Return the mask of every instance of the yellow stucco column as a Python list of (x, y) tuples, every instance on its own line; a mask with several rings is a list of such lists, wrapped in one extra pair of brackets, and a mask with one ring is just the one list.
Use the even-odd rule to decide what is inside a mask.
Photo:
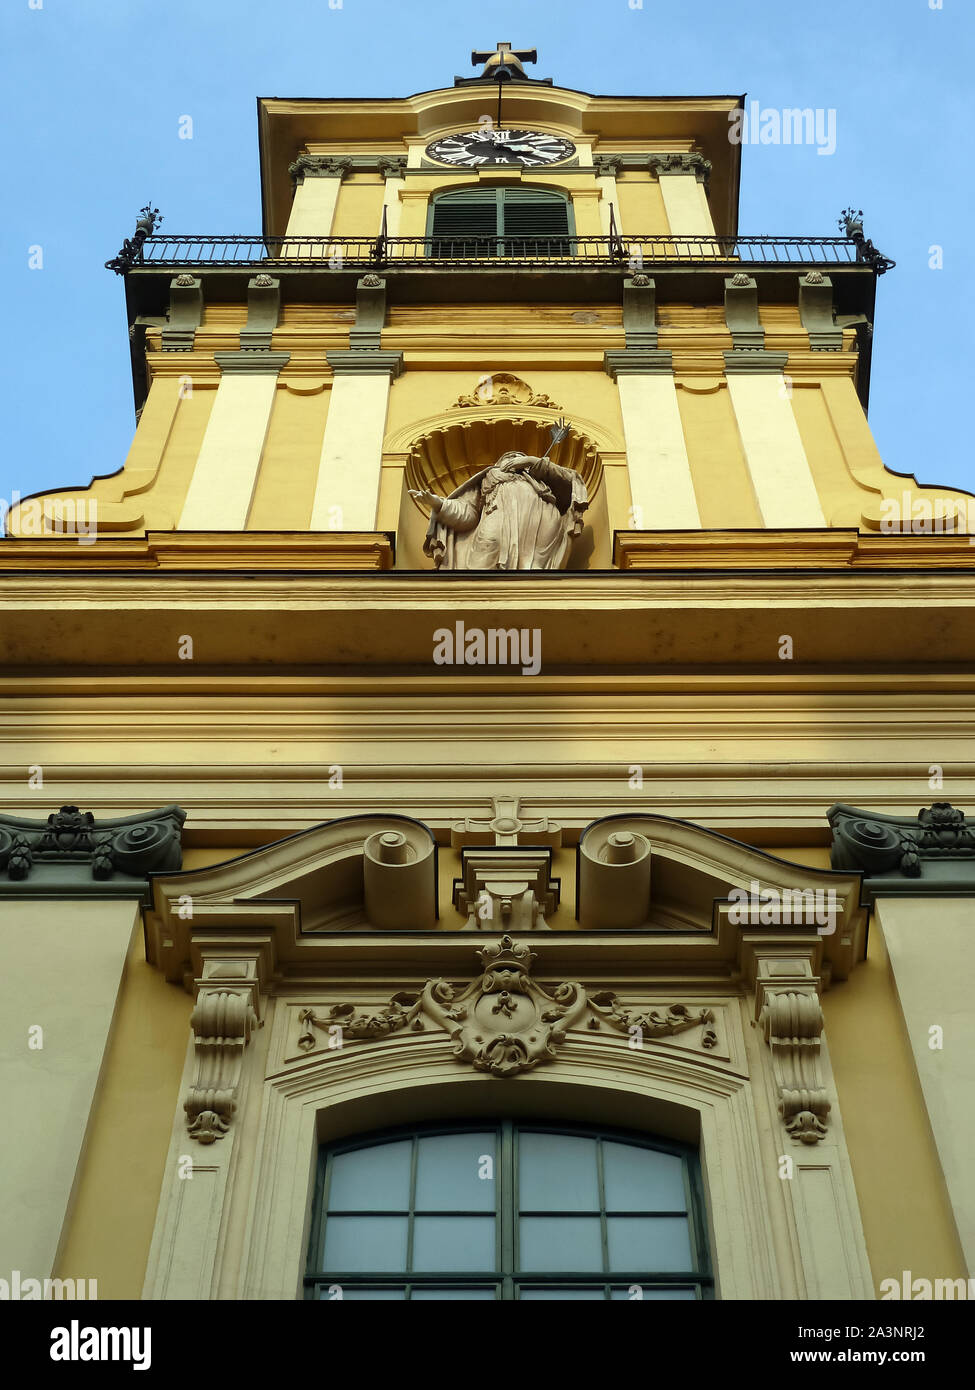
[(633, 349), (606, 354), (606, 368), (617, 382), (623, 425), (632, 510), (629, 524), (636, 529), (700, 529), (701, 523), (678, 403), (671, 354), (654, 350)]
[[(0, 1127), (0, 1277), (44, 1280), (52, 1275), (72, 1202), (78, 1169), (110, 1037), (130, 941), (140, 922), (138, 896), (123, 898), (20, 898), (3, 901), (0, 941), (0, 1086), (3, 1096), (3, 1123)], [(70, 1278), (91, 1278), (89, 1270), (65, 1270)]]
[[(975, 990), (975, 967), (971, 947), (973, 903), (971, 897), (920, 896), (914, 897), (876, 897), (877, 922), (884, 935), (897, 994), (960, 1239), (971, 1275), (975, 1275), (975, 1173), (971, 1157), (975, 1140), (975, 1122), (971, 1104), (975, 1081), (975, 1022), (971, 1003)], [(885, 1271), (896, 1278), (901, 1271)]]
[(279, 371), (289, 361), (289, 354), (258, 351), (213, 354), (223, 373), (176, 529), (241, 531), (245, 529), (268, 430)]
[(597, 237), (605, 234), (602, 229), (601, 209), (602, 193), (598, 185), (587, 189), (571, 190), (570, 194), (572, 202), (575, 226), (575, 236), (580, 237)]
[(736, 421), (759, 512), (766, 527), (798, 528), (825, 527), (827, 523), (798, 429), (783, 372), (788, 354), (744, 350), (725, 353), (727, 383)]
[(610, 218), (610, 207), (614, 207), (616, 229), (619, 233), (622, 229), (617, 182), (617, 174), (620, 169), (620, 161), (608, 156), (596, 156), (593, 161), (596, 172), (596, 182), (601, 194), (599, 205), (599, 211), (602, 235), (607, 236), (611, 235)]
[(342, 179), (349, 161), (306, 156), (297, 162), (308, 164), (297, 186), (286, 232), (286, 236), (328, 236), (331, 232)]
[(425, 237), (428, 208), (432, 194), (426, 187), (408, 187), (404, 179), (402, 189), (398, 194), (400, 210), (398, 235), (406, 237)]
[(657, 165), (658, 178), (670, 232), (677, 236), (715, 236), (715, 231), (706, 194), (704, 181), (711, 166), (698, 155), (663, 156)]
[(395, 159), (380, 163), (380, 167), (385, 176), (385, 182), (383, 204), (386, 220), (386, 231), (388, 236), (395, 237), (400, 235), (402, 195), (406, 187), (405, 177), (405, 159)]
[(334, 374), (310, 525), (312, 531), (372, 531), (376, 528), (382, 465), (382, 453), (391, 380), (402, 371), (402, 354), (371, 349), (328, 352), (327, 359)]

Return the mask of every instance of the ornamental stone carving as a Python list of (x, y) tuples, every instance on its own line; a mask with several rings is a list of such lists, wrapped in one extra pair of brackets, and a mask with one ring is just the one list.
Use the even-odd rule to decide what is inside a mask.
[[(662, 1038), (703, 1025), (702, 1048), (715, 1047), (714, 1012), (674, 1003), (659, 1009), (643, 1005), (624, 1006), (612, 991), (589, 996), (581, 984), (572, 980), (547, 989), (531, 977), (536, 955), (527, 944), (505, 934), (476, 952), (483, 971), (470, 985), (456, 987), (442, 978), (428, 980), (420, 992), (401, 991), (374, 1012), (359, 1010), (351, 1003), (336, 1004), (321, 1013), (310, 1007), (299, 1010), (298, 1048), (307, 1053), (323, 1043), (334, 1056), (348, 1040), (379, 1040), (404, 1031), (421, 1032), (432, 1026), (449, 1034), (456, 1058), (497, 1077), (515, 1076), (555, 1058), (568, 1030), (587, 1019), (590, 1031), (606, 1026), (631, 1038), (638, 1029), (642, 1039)], [(318, 1038), (316, 1030), (328, 1034), (327, 1040)]]
[(502, 930), (527, 931), (548, 929), (546, 918), (559, 904), (559, 883), (551, 879), (551, 857), (549, 849), (507, 845), (494, 848), (466, 848), (462, 854), (463, 879), (455, 885), (454, 905), (468, 917), (464, 930)]
[(258, 998), (256, 957), (237, 959), (215, 959), (205, 963), (196, 1004), (190, 1022), (195, 1044), (196, 1076), (184, 1102), (189, 1136), (203, 1145), (211, 1144), (227, 1134), (237, 1106), (244, 1054), (253, 1030), (259, 1022), (255, 1006)]
[(708, 185), (712, 169), (711, 161), (696, 153), (675, 152), (664, 154), (650, 154), (647, 164), (650, 170), (658, 175), (665, 174), (694, 174), (698, 182)]
[(819, 1142), (826, 1134), (830, 1104), (819, 1074), (820, 1042), (824, 1024), (818, 995), (812, 990), (791, 989), (767, 994), (759, 1016), (759, 1025), (771, 1050), (773, 1072), (778, 1094), (778, 1110), (787, 1131), (794, 1141), (808, 1146)]
[(115, 879), (144, 879), (148, 873), (177, 869), (181, 866), (181, 831), (186, 813), (176, 805), (142, 815), (96, 821), (92, 813), (68, 804), (49, 816), (45, 822), (0, 815), (0, 873), (15, 881), (48, 877), (57, 872), (59, 884), (66, 886), (65, 869), (82, 884)]
[(406, 1028), (421, 1032), (430, 1023), (449, 1033), (457, 1058), (497, 1077), (515, 1076), (555, 1057), (569, 1027), (584, 1015), (587, 1005), (586, 993), (578, 983), (562, 983), (550, 993), (530, 977), (535, 957), (529, 947), (505, 935), (476, 952), (483, 966), (481, 975), (460, 992), (443, 979), (427, 981), (420, 994), (400, 993), (393, 997), (387, 1007), (375, 1014), (357, 1014), (351, 1005), (334, 1006), (323, 1019), (307, 1008), (298, 1017), (307, 1026), (298, 1041), (305, 1050), (315, 1045), (314, 1028), (341, 1028), (343, 1037), (377, 1039)]
[(452, 408), (473, 408), (485, 406), (518, 405), (557, 410), (562, 410), (547, 394), (537, 393), (522, 379), (510, 373), (494, 373), (481, 376), (474, 392), (460, 395)]
[(352, 159), (347, 156), (323, 156), (301, 155), (289, 165), (288, 172), (294, 182), (300, 184), (305, 177), (336, 177), (341, 178), (352, 168)]
[(625, 1007), (614, 992), (607, 991), (588, 997), (595, 1016), (590, 1019), (589, 1026), (595, 1029), (601, 1027), (601, 1021), (630, 1036), (638, 1034), (641, 1040), (675, 1035), (699, 1026), (705, 1026), (700, 1045), (706, 1049), (713, 1049), (717, 1043), (717, 1034), (713, 1028), (706, 1026), (714, 1022), (714, 1012), (706, 1008), (695, 1011), (682, 1004), (669, 1005), (665, 1011), (641, 1006)]
[(831, 857), (832, 867), (839, 869), (860, 869), (872, 879), (895, 880), (899, 878), (929, 881), (932, 887), (956, 882), (967, 885), (975, 883), (975, 828), (966, 821), (965, 813), (945, 801), (920, 810), (915, 818), (897, 817), (865, 811), (840, 803), (829, 809), (828, 816), (834, 835)]

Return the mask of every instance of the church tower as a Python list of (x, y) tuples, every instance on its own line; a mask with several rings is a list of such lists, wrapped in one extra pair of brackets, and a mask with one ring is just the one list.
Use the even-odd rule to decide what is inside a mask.
[[(149, 205), (110, 266), (124, 286), (137, 426), (121, 470), (19, 503), (0, 547), (5, 719), (0, 839), (0, 993), (9, 1025), (3, 1186), (18, 1195), (0, 1226), (0, 1265), (39, 1280), (97, 1278), (100, 1297), (167, 1299), (876, 1299), (905, 1269), (928, 1281), (965, 1278), (975, 1252), (969, 926), (975, 883), (972, 752), (972, 497), (886, 470), (866, 420), (877, 282), (892, 266), (848, 207), (834, 236), (738, 232), (741, 97), (592, 96), (537, 75), (537, 53), (500, 43), (449, 86), (407, 97), (259, 100), (263, 230), (248, 235), (189, 235)], [(809, 220), (825, 220), (813, 183)]]

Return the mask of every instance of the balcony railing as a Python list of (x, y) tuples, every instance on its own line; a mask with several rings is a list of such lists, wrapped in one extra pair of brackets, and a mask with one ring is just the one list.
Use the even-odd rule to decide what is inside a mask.
[(827, 238), (760, 236), (661, 236), (390, 237), (358, 238), (341, 237), (183, 236), (153, 235), (127, 242), (120, 255), (105, 265), (120, 274), (139, 267), (161, 266), (186, 268), (209, 267), (356, 269), (434, 268), (563, 269), (613, 268), (637, 271), (650, 267), (724, 265), (740, 270), (790, 266), (825, 269), (861, 264), (881, 274), (895, 264), (867, 243), (844, 236)]

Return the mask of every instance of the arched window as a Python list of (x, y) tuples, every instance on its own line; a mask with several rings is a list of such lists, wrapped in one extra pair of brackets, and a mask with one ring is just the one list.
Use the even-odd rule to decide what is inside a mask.
[(311, 1299), (464, 1300), (690, 1299), (713, 1296), (695, 1154), (681, 1145), (595, 1129), (560, 1129), (506, 1121), (493, 1125), (411, 1129), (366, 1141), (350, 1140), (321, 1149), (305, 1291)]
[(571, 221), (569, 204), (565, 193), (542, 189), (515, 187), (459, 189), (434, 196), (428, 231), (432, 255), (437, 258), (484, 256), (565, 256), (570, 254)]

